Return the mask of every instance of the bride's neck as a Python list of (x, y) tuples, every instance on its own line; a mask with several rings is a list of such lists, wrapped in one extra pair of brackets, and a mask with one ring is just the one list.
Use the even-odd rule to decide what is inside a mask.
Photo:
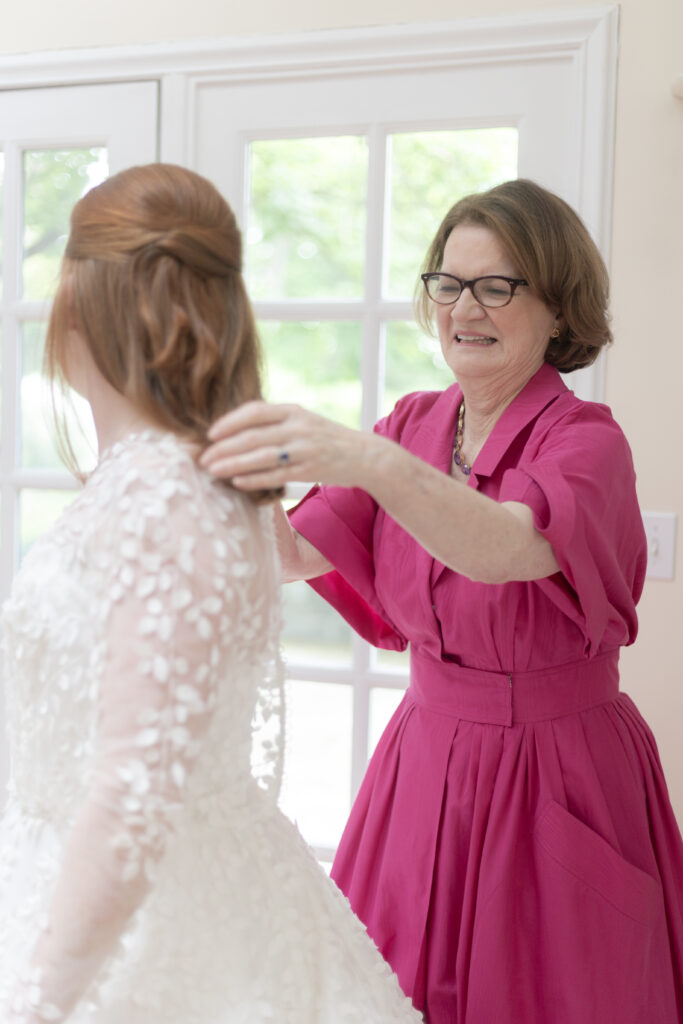
[(92, 411), (99, 449), (100, 454), (128, 434), (151, 428), (158, 428), (158, 424), (147, 414), (136, 405), (103, 381), (88, 398)]

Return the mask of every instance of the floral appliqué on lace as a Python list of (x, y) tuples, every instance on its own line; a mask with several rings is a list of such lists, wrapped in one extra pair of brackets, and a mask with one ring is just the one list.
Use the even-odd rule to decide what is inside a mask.
[(7, 710), (12, 766), (11, 799), (0, 823), (0, 1020), (5, 1024), (59, 1021), (77, 1024), (405, 1024), (419, 1020), (357, 919), (276, 804), (282, 769), (282, 671), (279, 653), (279, 580), (271, 508), (259, 508), (199, 470), (187, 449), (171, 435), (153, 433), (130, 437), (107, 452), (76, 501), (26, 556), (3, 614)]

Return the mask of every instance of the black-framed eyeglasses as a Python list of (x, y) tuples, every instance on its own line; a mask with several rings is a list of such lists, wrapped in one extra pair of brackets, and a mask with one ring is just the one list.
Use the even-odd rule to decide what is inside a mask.
[(492, 308), (503, 307), (511, 301), (518, 286), (528, 286), (527, 280), (495, 275), (488, 275), (469, 280), (464, 280), (450, 274), (439, 272), (421, 274), (427, 294), (431, 300), (438, 304), (447, 305), (455, 303), (460, 297), (465, 289), (469, 288), (475, 300), (482, 306)]

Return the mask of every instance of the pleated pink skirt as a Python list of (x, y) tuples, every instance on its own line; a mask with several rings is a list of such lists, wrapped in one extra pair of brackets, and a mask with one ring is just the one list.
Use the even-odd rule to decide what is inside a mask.
[(354, 806), (331, 873), (429, 1024), (676, 1024), (683, 1021), (683, 849), (652, 734), (629, 698), (618, 690), (617, 652), (545, 671), (505, 674), (466, 669), (413, 652), (410, 688), (379, 743)]

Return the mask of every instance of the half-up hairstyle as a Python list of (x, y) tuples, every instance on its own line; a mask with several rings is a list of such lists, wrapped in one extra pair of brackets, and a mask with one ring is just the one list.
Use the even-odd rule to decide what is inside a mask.
[[(250, 303), (243, 283), (241, 234), (230, 206), (207, 179), (183, 167), (160, 163), (126, 169), (89, 191), (73, 208), (59, 286), (48, 325), (45, 358), (46, 373), (53, 382), (66, 380), (68, 329), (75, 325), (105, 381), (161, 427), (204, 445), (208, 428), (215, 419), (246, 401), (262, 397), (260, 378), (261, 352)], [(62, 450), (72, 465), (73, 453), (63, 424), (59, 424)], [(250, 495), (257, 501), (272, 497), (272, 492), (255, 492)]]

